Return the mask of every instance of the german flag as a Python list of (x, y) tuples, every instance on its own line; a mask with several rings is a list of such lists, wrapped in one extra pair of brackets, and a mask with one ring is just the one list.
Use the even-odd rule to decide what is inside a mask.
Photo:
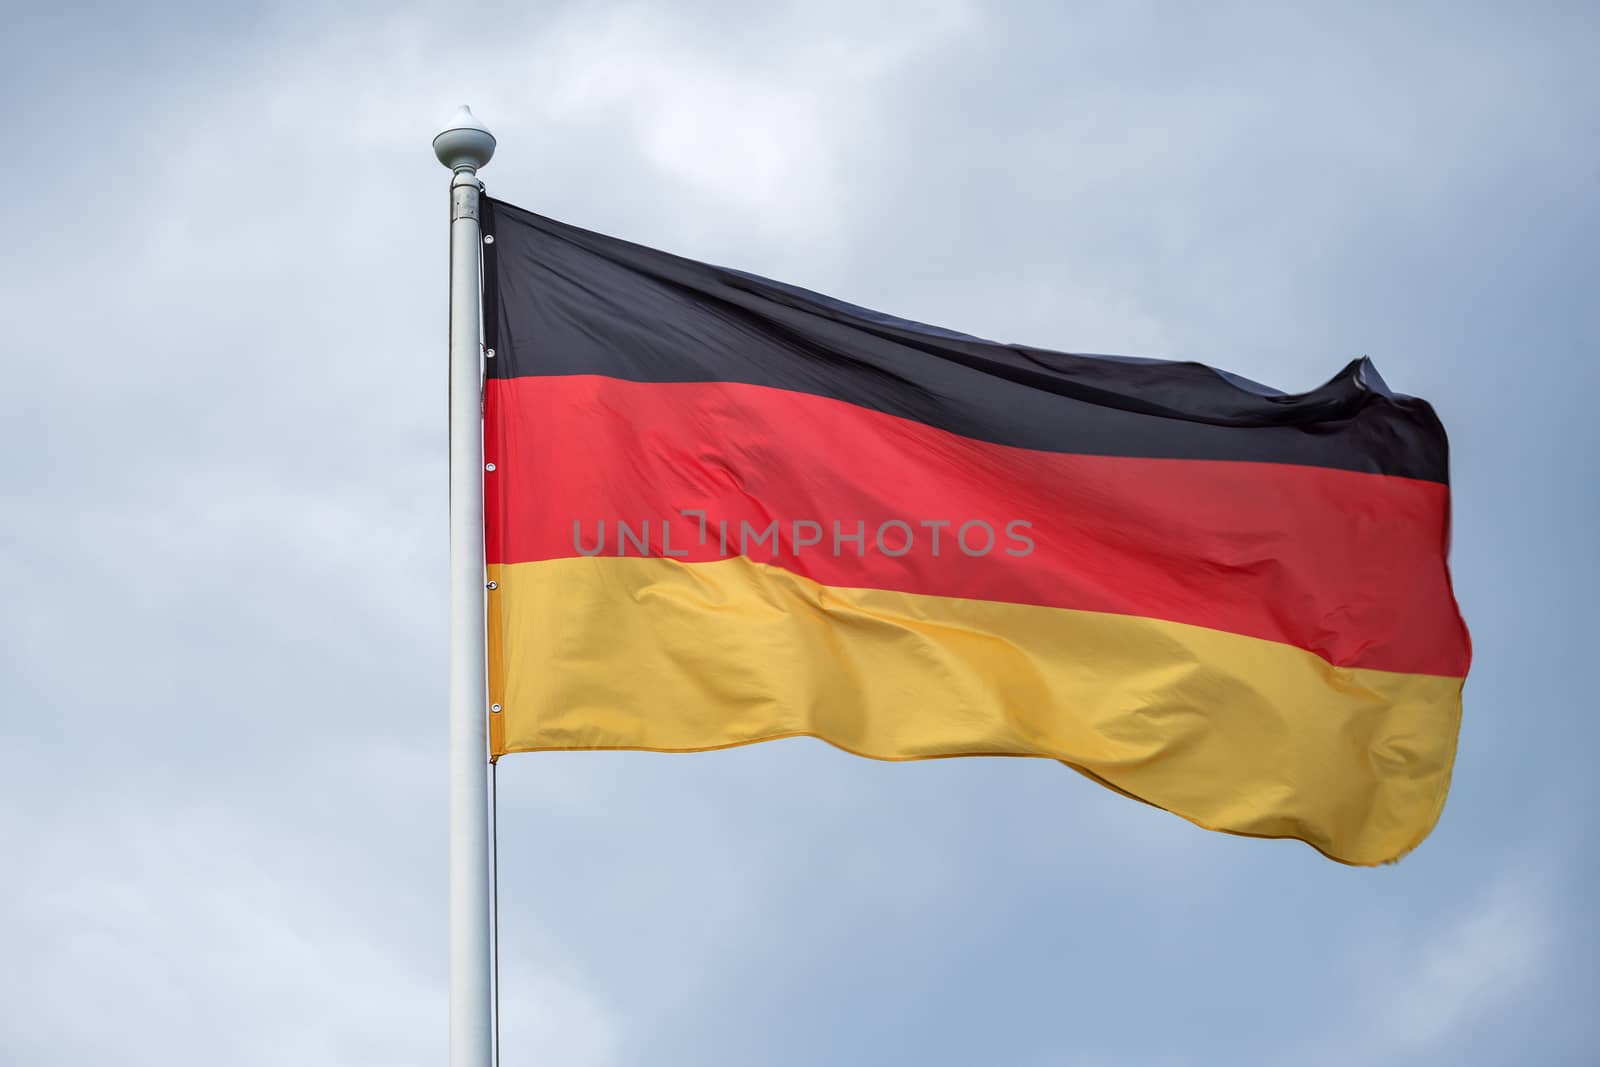
[(884, 761), (975, 755), (1045, 757), (1205, 827), (1249, 836), (1298, 838), (1341, 863), (1391, 862), (1417, 845), (1436, 823), (1449, 786), (1470, 649), (1448, 577), (1449, 502), (1446, 434), (1428, 403), (1389, 391), (1369, 361), (1355, 361), (1319, 390), (1288, 396), (1200, 364), (1061, 353), (993, 342), (898, 319), (738, 271), (698, 263), (563, 224), (494, 200), (486, 202), (485, 498), (491, 753), (579, 749), (706, 750), (803, 735)]

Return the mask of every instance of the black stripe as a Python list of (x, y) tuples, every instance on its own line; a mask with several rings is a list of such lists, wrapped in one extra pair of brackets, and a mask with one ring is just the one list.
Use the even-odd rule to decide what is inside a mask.
[(486, 199), (486, 228), (494, 235), (495, 289), (488, 302), (497, 354), (487, 369), (491, 377), (595, 374), (642, 382), (726, 381), (762, 385), (834, 398), (993, 443), (1070, 453), (1303, 464), (1447, 482), (1447, 446), (1443, 427), (1426, 401), (1390, 392), (1367, 359), (1355, 360), (1321, 388), (1290, 397), (1200, 364), (1063, 353), (995, 343), (895, 318), (745, 273), (699, 263), (550, 220), (499, 201)]

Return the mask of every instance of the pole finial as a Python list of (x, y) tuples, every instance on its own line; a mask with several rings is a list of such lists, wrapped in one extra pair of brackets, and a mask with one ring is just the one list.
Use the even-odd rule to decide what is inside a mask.
[(435, 154), (441, 163), (454, 171), (475, 171), (488, 163), (494, 154), (497, 140), (471, 112), (469, 107), (463, 105), (456, 111), (447, 125), (432, 141)]

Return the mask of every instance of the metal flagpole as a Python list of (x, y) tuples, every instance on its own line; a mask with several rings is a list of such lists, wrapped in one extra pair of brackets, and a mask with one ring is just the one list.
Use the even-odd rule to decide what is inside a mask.
[(497, 142), (464, 105), (432, 142), (436, 156), (451, 171), (449, 418), (450, 640), (449, 679), (449, 1067), (492, 1067), (489, 856), (484, 605), (483, 493), (480, 224), (480, 186), (476, 171), (490, 161)]

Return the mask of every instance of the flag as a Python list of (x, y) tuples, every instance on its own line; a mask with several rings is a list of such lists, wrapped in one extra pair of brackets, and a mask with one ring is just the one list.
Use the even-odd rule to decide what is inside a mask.
[(1449, 500), (1446, 434), (1428, 403), (1390, 391), (1369, 360), (1356, 360), (1320, 389), (1289, 396), (1201, 364), (1069, 354), (989, 341), (884, 315), (771, 280), (662, 253), (487, 200), (485, 214), (485, 531), (491, 753), (587, 749), (698, 751), (805, 735), (884, 761), (976, 755), (1049, 757), (1121, 792), (1218, 831), (1302, 840), (1337, 861), (1364, 865), (1392, 861), (1416, 846), (1437, 822), (1451, 774), (1470, 648), (1448, 576)]

